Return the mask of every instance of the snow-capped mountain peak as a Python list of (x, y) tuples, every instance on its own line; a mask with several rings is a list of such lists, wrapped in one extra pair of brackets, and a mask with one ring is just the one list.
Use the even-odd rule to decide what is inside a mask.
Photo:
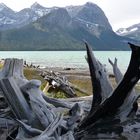
[(36, 2), (30, 7), (31, 9), (31, 10), (35, 12), (38, 16), (39, 17), (41, 17), (49, 13), (51, 10), (50, 8), (43, 7), (43, 6)]
[(140, 41), (140, 23), (136, 24), (135, 24), (127, 28), (122, 28), (120, 29), (116, 32), (118, 35), (128, 37), (138, 41)]
[(120, 29), (116, 31), (116, 33), (122, 36), (125, 36), (137, 31), (140, 30), (140, 24), (137, 24), (133, 25), (127, 28), (120, 28)]
[(38, 3), (36, 2), (34, 3), (32, 3), (34, 4), (30, 6), (32, 7), (29, 7), (33, 10), (40, 9), (47, 9)]
[[(89, 29), (90, 31), (91, 29), (94, 31), (99, 30), (98, 28), (102, 27), (107, 29), (112, 30), (112, 28), (107, 19), (103, 11), (97, 5), (93, 3), (89, 3), (89, 2), (84, 5), (78, 6), (70, 6), (62, 8), (56, 7), (48, 8), (44, 7), (38, 3), (36, 1), (30, 8), (26, 8), (18, 12), (15, 12), (13, 11), (4, 4), (0, 4), (0, 8), (3, 9), (0, 13), (0, 30), (5, 30), (15, 28), (19, 28), (32, 22), (43, 16), (50, 14), (48, 13), (52, 13), (54, 14), (50, 20), (55, 16), (57, 18), (53, 21), (60, 21), (59, 19), (63, 20), (59, 23), (64, 22), (64, 24), (66, 19), (66, 21), (69, 20), (71, 18), (75, 19), (72, 21), (80, 23), (81, 26)], [(58, 16), (55, 15), (60, 15)], [(63, 18), (64, 15), (64, 20)]]
[(0, 12), (6, 12), (4, 11), (8, 12), (12, 12), (10, 13), (15, 12), (13, 10), (8, 7), (3, 3), (0, 3)]
[(0, 3), (0, 10), (1, 12), (4, 8), (8, 8), (7, 7), (4, 3)]
[(4, 4), (5, 3), (0, 3), (0, 30), (5, 30), (14, 28), (18, 28), (27, 24), (34, 21), (43, 16), (49, 13), (51, 10), (50, 8), (46, 8), (42, 6), (36, 2), (29, 8), (26, 8), (18, 12), (15, 12)]

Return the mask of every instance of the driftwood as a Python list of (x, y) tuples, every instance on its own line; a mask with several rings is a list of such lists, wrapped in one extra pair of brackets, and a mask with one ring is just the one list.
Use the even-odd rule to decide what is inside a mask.
[[(135, 125), (140, 123), (138, 112), (138, 107), (137, 100), (139, 96), (133, 89), (135, 84), (140, 78), (140, 55), (140, 49), (139, 47), (129, 43), (132, 50), (131, 60), (128, 68), (126, 74), (125, 72), (124, 78), (117, 65), (117, 58), (114, 64), (110, 59), (109, 61), (113, 68), (114, 73), (118, 86), (114, 90), (108, 78), (108, 74), (104, 67), (93, 55), (91, 48), (90, 48), (86, 42), (87, 54), (87, 60), (89, 65), (91, 76), (92, 83), (93, 87), (93, 96), (88, 97), (88, 99), (83, 97), (82, 98), (64, 99), (55, 99), (47, 97), (40, 89), (41, 82), (38, 80), (32, 80), (28, 81), (23, 74), (23, 60), (13, 59), (7, 59), (5, 62), (4, 67), (0, 73), (0, 94), (1, 92), (0, 101), (0, 126), (3, 131), (3, 133), (0, 132), (0, 138), (4, 140), (8, 139), (25, 140), (77, 140), (100, 139), (119, 139), (121, 135), (126, 138), (133, 138), (130, 135), (131, 131), (133, 136), (135, 135), (136, 140), (139, 140), (139, 125)], [(59, 78), (59, 80), (53, 74), (53, 80), (59, 81), (58, 83), (68, 83), (63, 79)], [(75, 95), (71, 92), (69, 95), (71, 95)], [(64, 110), (63, 114), (60, 110)], [(115, 135), (110, 135), (113, 133)], [(9, 132), (8, 134), (6, 130)]]
[[(13, 112), (14, 115), (19, 119), (25, 119), (29, 120), (30, 116), (27, 114), (30, 113), (32, 114), (30, 109), (24, 97), (23, 96), (23, 95), (15, 82), (15, 81), (11, 76), (10, 78), (2, 79), (0, 82), (0, 86), (3, 92), (4, 96), (5, 97), (8, 104)], [(18, 107), (20, 108), (17, 108)]]
[[(19, 132), (17, 135), (17, 139), (28, 139), (31, 137), (35, 137), (33, 138), (37, 140), (46, 139), (55, 139), (58, 137), (68, 137), (72, 134), (70, 133), (72, 125), (74, 125), (74, 123), (68, 127), (67, 122), (61, 115), (56, 114), (53, 110), (57, 107), (61, 107), (74, 110), (71, 107), (75, 104), (70, 104), (63, 101), (63, 102), (57, 99), (53, 99), (45, 96), (43, 92), (39, 89), (41, 82), (37, 80), (31, 80), (29, 81), (24, 77), (23, 72), (23, 60), (13, 59), (6, 59), (5, 62), (4, 66), (0, 74), (1, 75), (0, 79), (1, 100), (2, 100), (0, 108), (1, 112), (0, 113), (0, 117), (5, 117), (5, 120), (0, 119), (0, 123), (2, 128), (12, 132), (15, 127), (16, 128), (19, 128)], [(9, 135), (5, 134), (5, 140), (7, 138), (6, 137), (10, 137)], [(74, 121), (76, 121), (70, 118), (71, 114), (68, 118)], [(11, 117), (7, 120), (6, 117)], [(66, 133), (61, 133), (64, 131)], [(59, 129), (59, 134), (58, 131), (58, 127)], [(12, 127), (13, 129), (11, 129), (11, 125)]]
[[(97, 107), (95, 107), (95, 103), (94, 102), (97, 102), (101, 100), (101, 95), (100, 93), (102, 92), (97, 92), (100, 94), (99, 98), (98, 96), (93, 100), (93, 103), (91, 107), (91, 110), (87, 116), (79, 125), (77, 135), (79, 140), (84, 134), (83, 131), (87, 132), (86, 133), (91, 131), (92, 129), (95, 130), (96, 126), (106, 123), (108, 123), (108, 127), (110, 125), (108, 121), (107, 121), (103, 120), (103, 118), (106, 118), (106, 120), (109, 118), (110, 122), (116, 120), (114, 119), (118, 119), (118, 123), (121, 121), (119, 120), (123, 120), (121, 115), (117, 115), (120, 114), (117, 112), (121, 112), (122, 106), (123, 106), (130, 95), (131, 91), (132, 90), (134, 86), (140, 78), (140, 73), (139, 69), (140, 65), (140, 49), (139, 47), (129, 43), (132, 50), (132, 53), (130, 63), (128, 68), (122, 80), (118, 85), (114, 91), (110, 93), (110, 94), (106, 99), (99, 103)], [(87, 49), (88, 61), (89, 62), (90, 71), (96, 67), (93, 59), (94, 59), (92, 55), (92, 51), (88, 46), (86, 43)], [(128, 109), (127, 112), (122, 112), (128, 115), (130, 110)], [(97, 79), (92, 78), (93, 83), (95, 81), (98, 80)], [(137, 98), (136, 97), (134, 101), (133, 99), (133, 103), (135, 103)], [(92, 72), (91, 77), (93, 77)], [(99, 82), (101, 80), (99, 79), (98, 79)], [(135, 109), (137, 110), (137, 106)], [(130, 102), (129, 102), (129, 103), (133, 104)], [(128, 107), (130, 107), (129, 104)], [(127, 108), (125, 105), (126, 109), (127, 109)], [(133, 110), (133, 108), (130, 109)]]
[(112, 86), (109, 81), (107, 72), (103, 65), (97, 60), (96, 59), (92, 53), (92, 49), (90, 47), (89, 48), (87, 43), (85, 43), (87, 48), (87, 57), (88, 55), (87, 62), (88, 62), (90, 71), (92, 84), (93, 90), (94, 91), (93, 98), (92, 107), (90, 112), (91, 112), (103, 101), (107, 98), (112, 91), (113, 90)]
[(123, 75), (117, 65), (117, 58), (115, 58), (114, 63), (109, 59), (108, 60), (111, 65), (112, 65), (113, 69), (113, 74), (114, 72), (116, 82), (118, 83), (123, 79)]
[(47, 85), (45, 86), (44, 91), (49, 90), (51, 90), (52, 87), (53, 92), (55, 88), (55, 90), (59, 90), (63, 92), (64, 92), (67, 97), (75, 97), (76, 95), (74, 89), (71, 85), (67, 78), (68, 77), (63, 76), (58, 73), (56, 73), (51, 71), (49, 72), (45, 72), (41, 73), (41, 76), (47, 81), (48, 81)]
[[(134, 116), (136, 112), (138, 107), (138, 103), (134, 101), (137, 101), (137, 97), (138, 99), (140, 95), (137, 93), (136, 93), (134, 88), (133, 88), (128, 95), (120, 109), (120, 111), (118, 111), (118, 114), (123, 116), (119, 117), (122, 119), (126, 119), (127, 116), (130, 116), (134, 114)], [(115, 79), (118, 85), (119, 83), (123, 78), (123, 75), (117, 65), (117, 59), (115, 58), (114, 64), (109, 58), (109, 63), (112, 65), (114, 74), (115, 75)]]

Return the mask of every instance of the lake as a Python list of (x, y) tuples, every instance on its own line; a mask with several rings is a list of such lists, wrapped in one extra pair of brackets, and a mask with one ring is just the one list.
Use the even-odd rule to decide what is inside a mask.
[[(73, 68), (77, 68), (81, 69), (84, 68), (88, 68), (88, 65), (85, 59), (86, 53), (86, 51), (0, 51), (0, 59), (11, 58), (19, 58), (23, 59), (27, 61), (27, 63), (32, 63), (35, 65), (39, 65), (42, 67), (54, 67)], [(125, 72), (130, 60), (131, 51), (94, 51), (95, 58), (96, 57), (102, 64), (106, 64), (107, 69), (112, 72), (112, 68), (108, 62), (108, 58), (111, 58), (109, 59), (114, 60), (115, 56), (118, 60), (118, 65), (123, 73), (124, 72)]]

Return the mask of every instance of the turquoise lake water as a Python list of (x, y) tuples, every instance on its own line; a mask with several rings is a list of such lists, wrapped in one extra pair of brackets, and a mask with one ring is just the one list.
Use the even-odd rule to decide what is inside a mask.
[[(39, 65), (42, 67), (51, 67), (76, 68), (88, 68), (88, 65), (85, 59), (86, 53), (86, 51), (1, 51), (0, 54), (0, 59), (11, 58), (19, 58), (23, 59), (27, 61), (27, 63), (32, 63), (35, 65)], [(107, 69), (110, 71), (111, 71), (111, 67), (109, 63), (108, 62), (108, 58), (114, 60), (115, 56), (118, 60), (118, 65), (124, 73), (129, 63), (131, 52), (129, 51), (94, 51), (94, 54), (97, 59), (103, 64), (106, 64)]]

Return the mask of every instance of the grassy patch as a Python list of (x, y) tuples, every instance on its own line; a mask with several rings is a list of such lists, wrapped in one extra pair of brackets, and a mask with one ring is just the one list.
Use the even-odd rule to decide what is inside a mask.
[(29, 80), (33, 79), (37, 79), (40, 80), (43, 84), (45, 81), (40, 75), (40, 71), (37, 70), (32, 68), (25, 68), (24, 70), (24, 74), (27, 79)]
[[(84, 75), (82, 79), (82, 77), (80, 78), (73, 76), (68, 78), (71, 83), (77, 87), (76, 89), (76, 93), (78, 97), (83, 96), (91, 95), (92, 93), (92, 87), (90, 78), (85, 78)], [(80, 92), (83, 91), (85, 92)], [(81, 90), (78, 90), (79, 89)]]
[[(90, 78), (75, 78), (75, 76), (72, 76), (69, 78), (68, 79), (72, 84), (73, 85), (77, 87), (75, 91), (78, 97), (83, 96), (91, 95), (92, 91), (91, 82)], [(43, 90), (47, 82), (40, 76), (40, 71), (37, 70), (32, 68), (25, 68), (24, 70), (24, 74), (27, 79), (29, 80), (33, 79), (37, 79), (41, 81), (42, 83), (40, 89)], [(58, 98), (66, 98), (65, 94), (61, 91), (58, 91), (56, 94), (55, 90), (53, 93), (53, 91), (49, 93), (46, 93), (48, 96)]]
[(0, 69), (2, 69), (3, 65), (3, 63), (0, 63)]

